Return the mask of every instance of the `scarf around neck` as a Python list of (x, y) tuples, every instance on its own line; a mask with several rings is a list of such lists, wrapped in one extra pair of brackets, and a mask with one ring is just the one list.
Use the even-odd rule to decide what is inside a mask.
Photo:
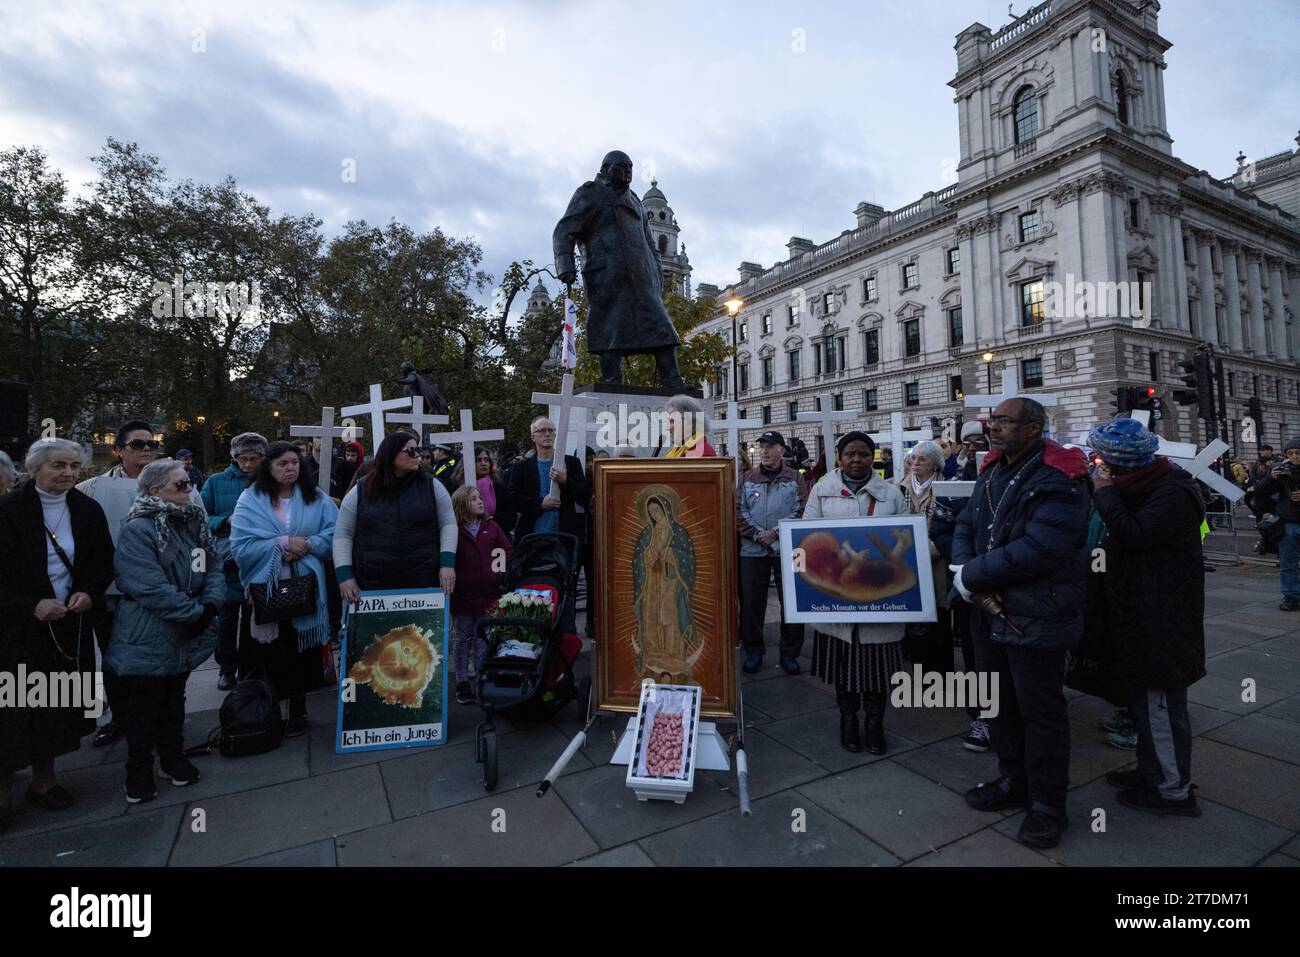
[(141, 516), (152, 519), (157, 533), (160, 552), (167, 549), (171, 539), (170, 520), (174, 517), (180, 524), (187, 524), (196, 530), (200, 547), (209, 552), (215, 545), (209, 525), (207, 512), (201, 502), (188, 501), (183, 506), (142, 492), (132, 504), (126, 516), (127, 521)]

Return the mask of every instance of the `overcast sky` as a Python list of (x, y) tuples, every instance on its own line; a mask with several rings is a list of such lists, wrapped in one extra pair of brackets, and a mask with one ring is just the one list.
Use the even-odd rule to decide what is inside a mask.
[[(954, 36), (977, 19), (996, 31), (1008, 22), (1006, 4), (984, 0), (866, 0), (862, 2), (463, 2), (283, 2), (37, 3), (0, 0), (0, 145), (42, 145), (75, 186), (92, 177), (90, 158), (110, 135), (155, 152), (172, 175), (213, 181), (230, 174), (278, 213), (315, 212), (333, 236), (348, 219), (389, 220), (476, 238), (495, 277), (515, 258), (551, 262), (550, 233), (575, 186), (593, 175), (604, 152), (618, 147), (633, 156), (638, 194), (656, 174), (682, 228), (697, 282), (732, 282), (741, 259), (768, 265), (783, 258), (792, 234), (823, 242), (855, 224), (851, 209), (862, 199), (895, 209), (951, 182), (957, 154), (957, 114), (948, 82), (955, 71)], [(1220, 177), (1232, 172), (1238, 148), (1255, 158), (1293, 147), (1300, 123), (1300, 2), (1255, 0), (1243, 6), (1208, 0), (1165, 0), (1159, 30), (1172, 43), (1164, 82), (1175, 155)], [(343, 181), (348, 160), (355, 162), (355, 182)]]

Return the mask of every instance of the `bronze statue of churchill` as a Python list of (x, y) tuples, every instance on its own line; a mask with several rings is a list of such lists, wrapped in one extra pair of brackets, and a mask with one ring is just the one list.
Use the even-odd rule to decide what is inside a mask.
[(662, 268), (652, 241), (645, 210), (631, 187), (633, 163), (624, 152), (614, 151), (606, 154), (596, 179), (583, 184), (575, 192), (553, 233), (554, 262), (561, 281), (570, 286), (576, 278), (574, 244), (582, 248), (583, 278), (589, 306), (587, 326), (587, 351), (599, 355), (603, 382), (622, 385), (621, 359), (624, 354), (653, 353), (662, 386), (673, 388), (687, 388), (677, 368), (676, 349), (680, 340), (662, 303)]

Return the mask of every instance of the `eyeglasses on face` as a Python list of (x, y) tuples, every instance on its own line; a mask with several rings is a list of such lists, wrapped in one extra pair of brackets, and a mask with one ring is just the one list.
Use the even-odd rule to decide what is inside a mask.
[(147, 448), (152, 450), (156, 450), (161, 447), (161, 442), (154, 440), (144, 440), (136, 439), (126, 443), (126, 446), (136, 451), (141, 451)]
[(991, 425), (996, 424), (1002, 426), (1013, 424), (1022, 424), (1025, 420), (1004, 415), (992, 415), (988, 420)]
[(412, 458), (416, 458), (420, 456), (420, 452), (418, 448), (414, 446), (409, 446), (402, 449), (401, 451)]
[(187, 479), (183, 479), (174, 482), (169, 486), (180, 492), (188, 492), (193, 486), (193, 482)]
[(557, 430), (554, 428), (541, 428), (537, 429), (533, 429), (531, 434), (554, 434)]

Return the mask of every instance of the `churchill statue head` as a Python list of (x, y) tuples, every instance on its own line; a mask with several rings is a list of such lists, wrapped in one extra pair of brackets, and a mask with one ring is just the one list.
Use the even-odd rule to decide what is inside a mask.
[(598, 178), (601, 182), (620, 193), (629, 188), (632, 181), (633, 164), (631, 158), (624, 152), (615, 150), (606, 154), (602, 161)]

